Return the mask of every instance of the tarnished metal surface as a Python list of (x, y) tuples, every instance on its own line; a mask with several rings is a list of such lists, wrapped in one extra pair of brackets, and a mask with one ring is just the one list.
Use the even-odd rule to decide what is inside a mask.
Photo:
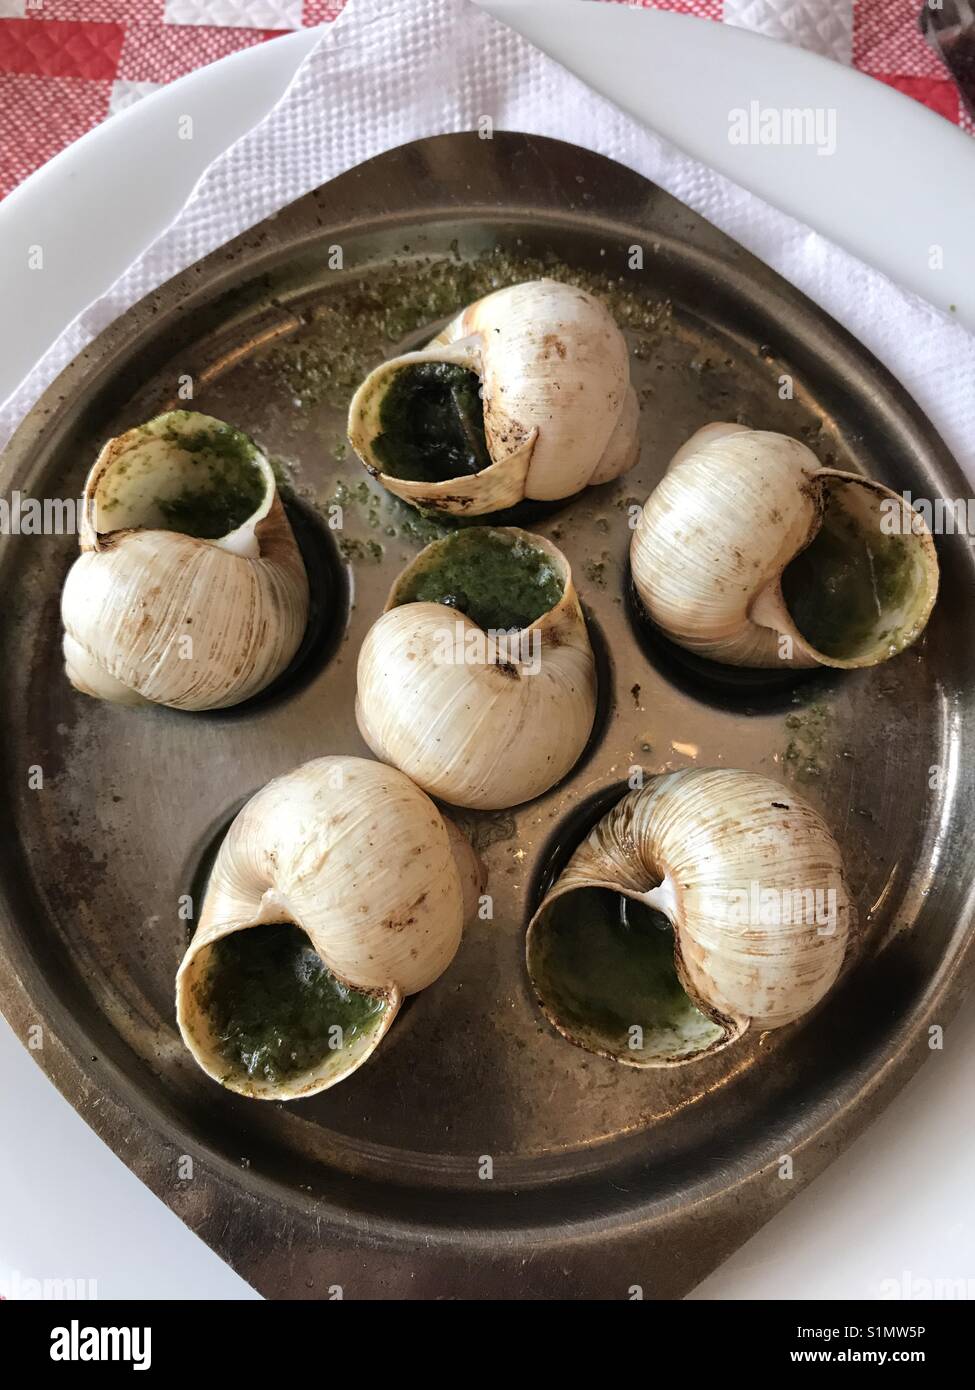
[[(554, 142), (503, 135), (438, 137), (379, 157), (306, 198), (180, 276), (124, 316), (64, 373), (17, 433), (3, 464), (2, 495), (74, 496), (103, 438), (176, 402), (180, 375), (195, 378), (194, 408), (229, 419), (258, 437), (295, 480), (295, 515), (320, 601), (303, 665), (280, 689), (237, 710), (207, 716), (114, 707), (75, 695), (61, 674), (58, 597), (75, 538), (11, 536), (2, 541), (3, 861), (3, 1010), (25, 1042), (32, 1023), (45, 1029), (36, 1059), (111, 1147), (198, 1233), (259, 1289), (271, 1296), (420, 1297), (626, 1297), (682, 1294), (758, 1227), (862, 1129), (926, 1056), (928, 1024), (946, 1022), (972, 972), (973, 766), (961, 753), (973, 719), (973, 558), (961, 536), (942, 539), (943, 592), (923, 645), (878, 670), (758, 684), (735, 675), (718, 685), (649, 638), (627, 597), (628, 502), (644, 500), (674, 446), (705, 420), (730, 417), (800, 435), (823, 457), (924, 497), (964, 497), (967, 486), (934, 431), (896, 383), (848, 335), (746, 252), (644, 180), (604, 159)], [(242, 801), (269, 778), (318, 753), (366, 753), (353, 723), (355, 652), (393, 577), (419, 546), (401, 504), (349, 495), (367, 476), (339, 446), (348, 391), (335, 340), (374, 331), (387, 282), (403, 302), (401, 331), (383, 351), (417, 343), (447, 310), (444, 285), (477, 284), (495, 247), (508, 274), (548, 256), (601, 284), (627, 319), (642, 407), (643, 459), (634, 473), (534, 522), (569, 555), (600, 659), (601, 707), (594, 743), (566, 783), (511, 815), (465, 816), (489, 869), (495, 920), (473, 923), (449, 972), (407, 1007), (373, 1060), (343, 1086), (292, 1107), (246, 1102), (209, 1082), (182, 1047), (174, 1025), (173, 980), (188, 932), (179, 895), (199, 892), (208, 852)], [(572, 1048), (546, 1026), (527, 991), (523, 930), (541, 887), (635, 764), (653, 772), (690, 763), (738, 765), (783, 778), (819, 807), (842, 845), (864, 926), (855, 961), (815, 1016), (672, 1073), (634, 1071)], [(420, 288), (437, 282), (426, 323), (403, 287), (406, 264)], [(795, 1179), (779, 1178), (781, 1154), (793, 1155)], [(782, 375), (795, 379), (795, 399), (780, 399)], [(630, 269), (631, 247), (644, 247), (644, 269)], [(29, 768), (43, 769), (43, 788), (29, 787)], [(327, 526), (338, 497), (344, 529)]]

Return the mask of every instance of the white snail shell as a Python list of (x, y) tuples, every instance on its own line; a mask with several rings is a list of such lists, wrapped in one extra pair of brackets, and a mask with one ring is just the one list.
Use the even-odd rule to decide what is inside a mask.
[[(464, 919), (473, 913), (480, 888), (480, 864), (465, 838), (415, 785), (394, 768), (354, 757), (322, 757), (272, 781), (250, 799), (233, 821), (220, 847), (210, 876), (195, 933), (180, 965), (176, 982), (177, 1018), (182, 1038), (204, 1072), (230, 1089), (254, 1098), (285, 1100), (311, 1095), (342, 1081), (366, 1061), (389, 1030), (404, 997), (426, 988), (445, 971), (458, 949)], [(286, 922), (302, 929), (326, 967), (347, 986), (381, 996), (384, 1004), (368, 1028), (345, 1048), (325, 1051), (321, 1060), (297, 1075), (271, 1081), (232, 1066), (222, 1053), (206, 1008), (206, 986), (213, 946), (223, 938), (261, 925)]]
[[(484, 536), (484, 529), (459, 533), (426, 547), (394, 583), (384, 611), (366, 635), (358, 657), (356, 714), (361, 734), (375, 755), (399, 768), (432, 795), (456, 805), (481, 810), (507, 808), (536, 797), (562, 779), (579, 759), (593, 727), (596, 705), (596, 673), (592, 649), (567, 560), (554, 544), (539, 536), (510, 527), (489, 529), (493, 534), (521, 541), (546, 555), (562, 585), (561, 598), (507, 645), (455, 608), (432, 602), (399, 602), (399, 596), (412, 576), (467, 536)], [(462, 646), (474, 659), (456, 659)], [(528, 656), (524, 664), (517, 659), (520, 650)]]
[[(529, 976), (549, 1021), (571, 1042), (636, 1067), (665, 1067), (690, 1061), (728, 1046), (748, 1031), (778, 1028), (803, 1016), (821, 1000), (838, 976), (856, 920), (838, 847), (821, 817), (793, 792), (764, 776), (728, 769), (689, 769), (655, 777), (616, 804), (581, 844), (531, 920), (526, 945)], [(590, 1017), (567, 989), (552, 950), (556, 934), (567, 927), (554, 920), (553, 908), (569, 895), (592, 889), (609, 891), (662, 912), (673, 927), (673, 966), (689, 1005), (678, 1015), (643, 1027), (642, 1046), (633, 1048), (629, 1026), (642, 1020), (625, 1018), (627, 979), (620, 981), (620, 1025), (614, 1031), (598, 1013)], [(583, 911), (578, 898), (571, 912)]]
[[(252, 440), (222, 422), (194, 412), (174, 410), (107, 442), (84, 485), (79, 557), (69, 573), (62, 596), (66, 674), (77, 689), (95, 697), (127, 704), (157, 703), (189, 710), (203, 710), (235, 705), (262, 690), (284, 671), (299, 647), (307, 623), (309, 594), (305, 569), (266, 457)], [(237, 470), (247, 483), (243, 511), (253, 500), (253, 508), (226, 535), (204, 539), (172, 530), (165, 514), (205, 476), (226, 487), (223, 468)], [(213, 442), (228, 452), (224, 463)]]
[[(786, 435), (717, 422), (700, 430), (683, 445), (645, 505), (630, 546), (631, 572), (636, 589), (652, 621), (677, 644), (720, 663), (757, 667), (865, 667), (887, 659), (914, 642), (924, 629), (938, 593), (938, 565), (933, 542), (919, 514), (891, 489), (859, 475), (821, 467), (811, 449)], [(873, 586), (876, 614), (848, 636), (817, 645), (799, 628), (782, 588), (790, 565), (834, 519), (857, 537), (850, 546), (867, 547), (872, 575), (875, 559), (880, 577)], [(883, 563), (892, 579), (885, 588)]]
[[(482, 515), (516, 505), (525, 499), (557, 500), (621, 475), (635, 464), (639, 450), (637, 397), (630, 382), (628, 346), (602, 301), (585, 291), (545, 278), (498, 290), (466, 307), (426, 347), (380, 364), (365, 380), (350, 403), (348, 438), (365, 465), (392, 493), (417, 506), (470, 515)], [(400, 368), (431, 362), (449, 363), (473, 371), (480, 379), (489, 466), (476, 473), (434, 482), (422, 482), (386, 473), (374, 447), (382, 432), (381, 409), (387, 391)]]

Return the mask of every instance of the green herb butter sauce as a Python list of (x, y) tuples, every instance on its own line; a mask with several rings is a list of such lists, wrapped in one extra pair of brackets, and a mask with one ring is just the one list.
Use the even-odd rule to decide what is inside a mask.
[(256, 449), (251, 440), (241, 432), (225, 423), (192, 433), (173, 433), (170, 441), (189, 453), (193, 460), (193, 476), (184, 489), (173, 497), (157, 499), (169, 529), (202, 539), (216, 539), (228, 534), (244, 523), (255, 511), (263, 499), (266, 485), (263, 476), (255, 466)]
[(185, 411), (172, 411), (132, 431), (134, 438), (116, 463), (96, 497), (99, 530), (139, 527), (166, 529), (200, 539), (218, 539), (237, 529), (258, 509), (266, 494), (266, 480), (257, 464), (258, 448), (247, 435), (226, 423)]
[(402, 479), (434, 483), (477, 473), (491, 465), (486, 442), (480, 384), (477, 374), (458, 365), (441, 362), (426, 362), (405, 366), (396, 371), (383, 397), (379, 412), (380, 433), (372, 440), (373, 453), (387, 474)]
[(903, 536), (883, 534), (877, 509), (851, 506), (843, 489), (830, 495), (823, 525), (813, 540), (786, 568), (782, 577), (782, 593), (797, 629), (815, 649), (833, 658), (850, 659), (884, 644), (903, 645), (905, 636), (894, 619), (909, 603), (917, 579), (912, 552)]
[(330, 972), (313, 948), (306, 934), (291, 923), (248, 927), (216, 942), (209, 952), (209, 967), (200, 987), (200, 1002), (208, 1018), (219, 1052), (232, 1071), (275, 1084), (306, 1071), (335, 1053), (338, 1037), (342, 1049), (378, 1024), (386, 1005), (385, 997), (352, 989)]
[(532, 976), (550, 1014), (574, 1037), (587, 1040), (601, 1051), (638, 1060), (642, 1051), (647, 1057), (689, 1055), (714, 1044), (724, 1036), (724, 1030), (700, 1011), (681, 987), (674, 961), (674, 934), (666, 917), (641, 902), (606, 889), (592, 887), (569, 892), (555, 899), (535, 928), (531, 964)]
[(439, 543), (408, 572), (395, 597), (396, 606), (412, 602), (442, 603), (464, 613), (483, 629), (522, 630), (556, 606), (564, 592), (564, 584), (548, 553), (519, 536), (498, 528), (482, 527), (456, 532)]

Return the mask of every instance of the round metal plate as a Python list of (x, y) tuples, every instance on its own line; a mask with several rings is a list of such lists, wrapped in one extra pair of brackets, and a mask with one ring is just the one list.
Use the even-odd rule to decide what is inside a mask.
[[(844, 331), (743, 249), (635, 173), (560, 142), (504, 134), (443, 136), (391, 151), (316, 191), (179, 276), (121, 318), (62, 375), (21, 427), (5, 455), (1, 490), (39, 497), (75, 497), (103, 439), (174, 404), (191, 378), (194, 408), (234, 421), (279, 458), (318, 602), (301, 663), (275, 690), (239, 709), (208, 715), (117, 708), (76, 695), (61, 673), (58, 595), (76, 546), (74, 536), (5, 536), (0, 557), (5, 612), (0, 649), (3, 708), (2, 1009), (25, 1041), (42, 1024), (36, 1058), (95, 1129), (174, 1211), (267, 1295), (371, 1297), (613, 1297), (681, 1295), (754, 1231), (872, 1118), (926, 1055), (928, 1026), (945, 1023), (974, 967), (970, 932), (975, 852), (965, 826), (975, 774), (960, 752), (972, 729), (975, 654), (956, 634), (975, 601), (975, 564), (962, 536), (940, 540), (943, 591), (923, 644), (882, 668), (847, 675), (757, 680), (692, 666), (647, 631), (628, 593), (629, 507), (645, 500), (675, 446), (702, 422), (725, 417), (803, 437), (827, 464), (858, 469), (919, 497), (964, 497), (967, 486), (934, 430), (893, 378)], [(353, 721), (356, 652), (394, 577), (426, 538), (414, 515), (372, 483), (343, 445), (345, 406), (364, 363), (421, 342), (454, 307), (493, 284), (542, 272), (573, 277), (604, 294), (628, 333), (642, 409), (643, 459), (629, 476), (529, 522), (561, 546), (572, 564), (600, 663), (601, 705), (592, 744), (565, 784), (506, 815), (461, 814), (488, 867), (494, 919), (471, 924), (452, 968), (407, 1007), (373, 1060), (342, 1087), (293, 1106), (249, 1103), (208, 1082), (182, 1046), (174, 1025), (173, 979), (188, 936), (180, 895), (199, 895), (209, 853), (241, 802), (269, 778), (323, 752), (366, 753)], [(782, 778), (821, 810), (843, 848), (863, 925), (842, 981), (813, 1017), (672, 1073), (631, 1070), (572, 1048), (545, 1025), (527, 989), (522, 952), (526, 920), (544, 885), (636, 766), (650, 773), (689, 764), (741, 766)], [(794, 1180), (779, 1177), (783, 1153), (793, 1156)]]

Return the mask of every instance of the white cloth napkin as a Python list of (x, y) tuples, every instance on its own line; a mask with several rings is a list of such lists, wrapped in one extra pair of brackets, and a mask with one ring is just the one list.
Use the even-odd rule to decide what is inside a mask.
[(476, 129), (479, 118), (490, 116), (496, 129), (518, 130), (575, 142), (623, 163), (659, 184), (750, 249), (837, 319), (877, 355), (917, 399), (975, 483), (975, 339), (957, 323), (809, 229), (678, 150), (622, 112), (502, 24), (464, 0), (350, 0), (339, 19), (327, 27), (272, 113), (210, 166), (176, 220), (104, 295), (77, 317), (0, 409), (1, 444), (42, 391), (85, 345), (124, 310), (190, 264), (301, 195), (373, 155), (426, 135)]

